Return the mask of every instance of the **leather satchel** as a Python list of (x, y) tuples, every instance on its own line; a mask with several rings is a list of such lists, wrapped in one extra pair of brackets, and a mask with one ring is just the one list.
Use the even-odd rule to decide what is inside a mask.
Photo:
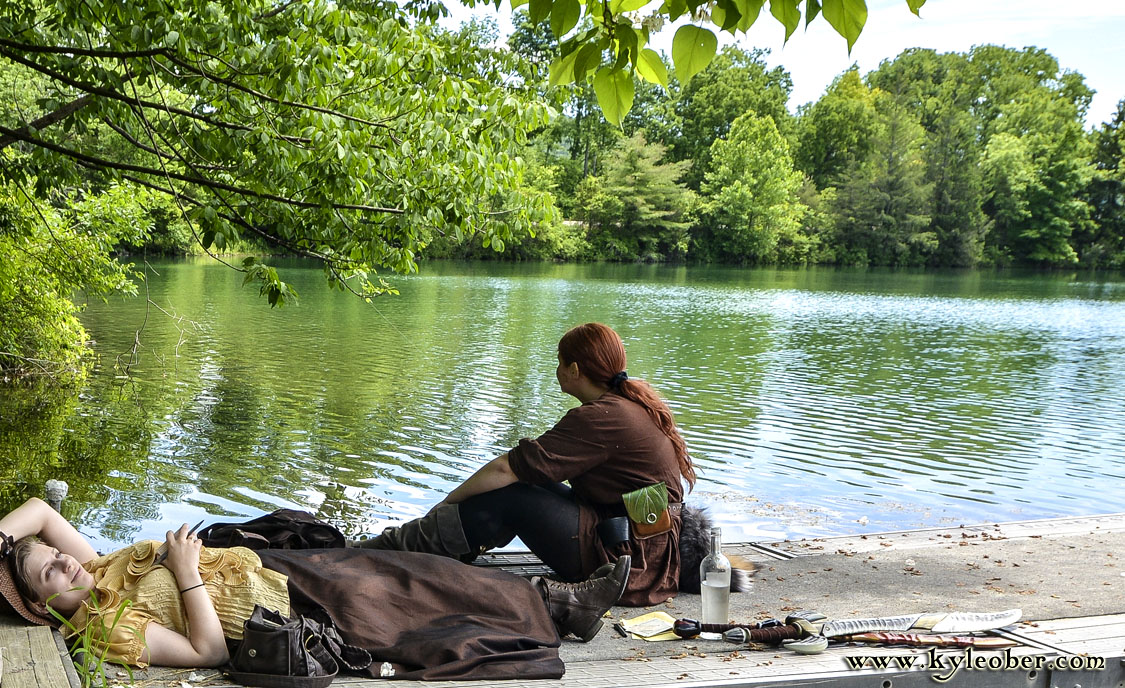
[(666, 483), (660, 482), (622, 495), (634, 539), (643, 540), (672, 531), (673, 526), (672, 517), (679, 514), (679, 510), (682, 505), (678, 503), (669, 504)]
[(372, 658), (366, 650), (346, 645), (333, 625), (301, 616), (291, 619), (257, 604), (250, 618), (244, 622), (244, 636), (230, 661), (229, 673), (234, 680), (244, 685), (268, 688), (325, 688), (333, 682), (341, 667), (359, 672), (371, 664)]

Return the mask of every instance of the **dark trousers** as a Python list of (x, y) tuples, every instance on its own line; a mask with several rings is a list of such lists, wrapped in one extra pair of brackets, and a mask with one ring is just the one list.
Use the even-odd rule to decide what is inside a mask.
[(517, 536), (546, 564), (565, 580), (576, 581), (583, 578), (578, 537), (579, 519), (579, 508), (570, 487), (560, 483), (541, 486), (517, 482), (508, 486), (469, 498), (459, 504), (460, 517), (466, 538), (472, 548), (501, 546)]

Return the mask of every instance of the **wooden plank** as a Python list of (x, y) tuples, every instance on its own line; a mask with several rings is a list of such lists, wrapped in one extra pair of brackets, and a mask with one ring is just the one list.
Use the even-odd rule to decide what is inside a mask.
[(64, 668), (64, 658), (60, 656), (52, 636), (53, 630), (43, 625), (28, 629), (29, 642), (34, 669), (34, 674), (39, 686), (63, 687), (70, 684)]
[(1072, 628), (1033, 635), (1026, 634), (1030, 637), (1055, 645), (1066, 646), (1071, 643), (1079, 643), (1092, 640), (1111, 639), (1125, 639), (1125, 624), (1111, 626), (1103, 626), (1087, 628)]
[(70, 688), (80, 688), (81, 682), (65, 641), (60, 632), (56, 631), (51, 634), (57, 650), (62, 658), (64, 669), (68, 679)]
[(0, 636), (0, 644), (5, 647), (6, 667), (3, 688), (38, 688), (32, 670), (32, 657), (29, 639), (25, 627), (5, 628)]
[(1074, 617), (1039, 621), (1035, 621), (1030, 624), (1025, 622), (1020, 625), (1019, 631), (1028, 635), (1038, 632), (1053, 632), (1067, 629), (1102, 626), (1112, 626), (1125, 623), (1125, 614), (1109, 614), (1109, 615)]

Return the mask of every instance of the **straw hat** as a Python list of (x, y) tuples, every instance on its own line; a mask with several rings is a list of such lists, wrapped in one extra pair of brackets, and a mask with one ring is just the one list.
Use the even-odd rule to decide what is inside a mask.
[[(5, 543), (0, 543), (0, 592), (3, 598), (0, 602), (0, 614), (17, 614), (26, 620), (37, 625), (58, 626), (58, 622), (53, 617), (41, 615), (29, 608), (15, 585), (14, 556), (8, 556), (10, 541)], [(0, 537), (7, 539), (1, 532)]]

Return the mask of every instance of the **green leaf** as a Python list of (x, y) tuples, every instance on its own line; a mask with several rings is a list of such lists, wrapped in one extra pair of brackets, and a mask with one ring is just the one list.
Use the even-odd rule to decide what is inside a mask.
[(609, 5), (610, 12), (615, 15), (625, 12), (633, 11), (641, 8), (648, 4), (651, 0), (610, 0)]
[(612, 70), (607, 67), (602, 67), (596, 72), (593, 83), (598, 102), (607, 121), (619, 127), (624, 117), (632, 107), (634, 95), (634, 86), (631, 74), (624, 70)]
[(668, 507), (668, 496), (667, 487), (664, 481), (621, 495), (630, 519), (636, 523), (645, 524), (654, 524)]
[(717, 25), (723, 30), (734, 34), (741, 20), (741, 12), (734, 0), (718, 0), (712, 9), (712, 22)]
[(583, 82), (590, 70), (597, 66), (600, 62), (601, 56), (601, 51), (596, 43), (589, 43), (577, 51), (578, 55), (574, 62), (573, 72), (575, 82)]
[(686, 82), (694, 75), (706, 67), (714, 57), (717, 49), (717, 39), (714, 33), (708, 29), (692, 25), (686, 25), (678, 29), (673, 39), (672, 56), (677, 76), (681, 82)]
[[(640, 38), (637, 31), (630, 26), (622, 25), (618, 25), (615, 32), (615, 36), (617, 40), (617, 49), (620, 65), (637, 62), (638, 52), (641, 46), (639, 42)], [(626, 58), (624, 62), (620, 62), (622, 57)]]
[(524, 5), (528, 4), (528, 0), (511, 0), (511, 8), (513, 12), (520, 7)]
[(824, 17), (837, 32), (847, 40), (849, 54), (855, 42), (858, 38), (866, 21), (867, 15), (867, 8), (864, 0), (824, 0), (822, 5)]
[(807, 0), (806, 11), (806, 28), (821, 11), (821, 5), (819, 0)]
[(669, 21), (675, 21), (680, 17), (687, 13), (689, 8), (686, 0), (665, 0), (660, 11), (667, 14)]
[(666, 67), (660, 55), (653, 50), (645, 48), (641, 51), (639, 58), (635, 66), (638, 74), (644, 79), (649, 82), (659, 84), (668, 89), (668, 75)]
[(530, 0), (529, 5), (529, 19), (533, 25), (537, 25), (545, 20), (551, 12), (552, 8), (552, 0)]
[(800, 24), (800, 18), (801, 14), (798, 5), (798, 0), (770, 0), (770, 11), (773, 16), (785, 26), (785, 43)]
[(556, 38), (560, 38), (576, 26), (580, 16), (581, 8), (578, 0), (556, 0), (551, 9), (551, 26), (552, 32)]
[(167, 34), (166, 39), (166, 46), (174, 46), (178, 42), (180, 35), (177, 31), (172, 31)]
[(738, 30), (747, 31), (754, 24), (759, 15), (765, 0), (735, 0), (735, 4), (739, 9), (741, 16), (738, 25)]
[(556, 58), (552, 62), (549, 68), (549, 85), (554, 86), (566, 85), (575, 81), (575, 72), (574, 67), (575, 61), (581, 51), (579, 50), (574, 50), (567, 54)]
[(925, 4), (926, 0), (907, 0), (908, 7), (916, 16), (920, 16), (919, 11), (921, 7)]

